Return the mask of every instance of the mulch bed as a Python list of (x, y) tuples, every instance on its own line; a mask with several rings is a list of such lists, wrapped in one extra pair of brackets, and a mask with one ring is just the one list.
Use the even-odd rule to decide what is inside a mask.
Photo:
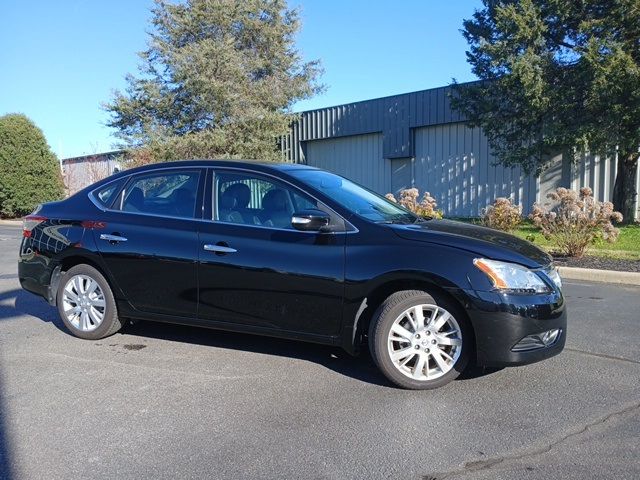
[(581, 258), (576, 258), (553, 255), (554, 261), (557, 266), (584, 268), (606, 270), (621, 271), (640, 272), (640, 260), (631, 260), (615, 259), (591, 256), (585, 256)]

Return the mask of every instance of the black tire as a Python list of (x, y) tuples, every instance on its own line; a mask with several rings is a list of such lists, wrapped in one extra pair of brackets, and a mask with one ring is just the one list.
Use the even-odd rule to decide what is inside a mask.
[[(80, 338), (91, 340), (98, 340), (112, 335), (122, 328), (123, 322), (118, 316), (117, 308), (113, 294), (109, 284), (105, 278), (98, 270), (91, 266), (86, 264), (80, 264), (71, 268), (63, 274), (59, 283), (56, 300), (59, 314), (66, 328), (74, 335)], [(64, 312), (63, 296), (64, 290), (69, 281), (77, 275), (82, 275), (90, 278), (97, 283), (104, 297), (105, 302), (103, 319), (96, 328), (90, 331), (85, 331), (73, 325)]]
[[(466, 316), (460, 307), (450, 300), (439, 295), (417, 290), (406, 290), (394, 293), (385, 300), (374, 313), (370, 324), (368, 340), (371, 354), (375, 362), (386, 378), (395, 384), (403, 388), (416, 390), (440, 388), (458, 377), (466, 367), (473, 347), (474, 339), (472, 331)], [(400, 371), (400, 367), (396, 367), (391, 357), (388, 344), (390, 331), (396, 319), (409, 308), (422, 304), (434, 305), (449, 312), (454, 318), (460, 328), (462, 342), (460, 354), (450, 370), (438, 378), (419, 380), (411, 378)]]

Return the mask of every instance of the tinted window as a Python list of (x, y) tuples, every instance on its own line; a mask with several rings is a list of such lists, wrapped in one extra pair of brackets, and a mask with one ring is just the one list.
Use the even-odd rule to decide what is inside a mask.
[(291, 225), (291, 218), (294, 212), (310, 208), (317, 208), (317, 202), (303, 193), (290, 186), (276, 180), (258, 175), (220, 172), (216, 175), (215, 188), (215, 195), (217, 200), (214, 205), (215, 219), (224, 222), (242, 224), (259, 225), (268, 227), (294, 229)]
[(199, 175), (199, 171), (171, 171), (137, 176), (131, 181), (124, 192), (121, 209), (125, 211), (166, 216), (172, 216), (192, 218), (194, 216)]
[(104, 207), (107, 207), (111, 205), (117, 193), (122, 185), (123, 180), (112, 182), (98, 189), (93, 192), (93, 198)]

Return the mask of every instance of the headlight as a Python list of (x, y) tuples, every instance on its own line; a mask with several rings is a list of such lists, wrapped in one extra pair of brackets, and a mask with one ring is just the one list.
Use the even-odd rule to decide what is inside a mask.
[(563, 288), (562, 287), (562, 280), (559, 273), (558, 269), (554, 267), (553, 267), (548, 270), (545, 270), (545, 272), (558, 288), (559, 289)]
[(474, 265), (489, 277), (495, 288), (513, 293), (548, 293), (550, 290), (548, 286), (537, 274), (525, 267), (517, 264), (486, 259), (480, 258), (474, 260)]

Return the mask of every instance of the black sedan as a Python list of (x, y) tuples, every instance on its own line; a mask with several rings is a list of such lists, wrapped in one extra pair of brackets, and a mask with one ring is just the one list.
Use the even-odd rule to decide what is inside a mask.
[(505, 366), (532, 363), (560, 353), (566, 338), (566, 314), (559, 276), (548, 255), (531, 244), (498, 231), (448, 220), (424, 219), (338, 175), (303, 165), (221, 161), (182, 161), (127, 170), (88, 187), (63, 201), (43, 204), (25, 219), (19, 262), (19, 277), (22, 287), (43, 297), (57, 307), (66, 327), (77, 337), (96, 340), (116, 333), (127, 319), (162, 321), (302, 340), (338, 346), (355, 355), (367, 342), (373, 358), (386, 377), (399, 386), (414, 389), (436, 388), (452, 381), (471, 362), (486, 366)]

